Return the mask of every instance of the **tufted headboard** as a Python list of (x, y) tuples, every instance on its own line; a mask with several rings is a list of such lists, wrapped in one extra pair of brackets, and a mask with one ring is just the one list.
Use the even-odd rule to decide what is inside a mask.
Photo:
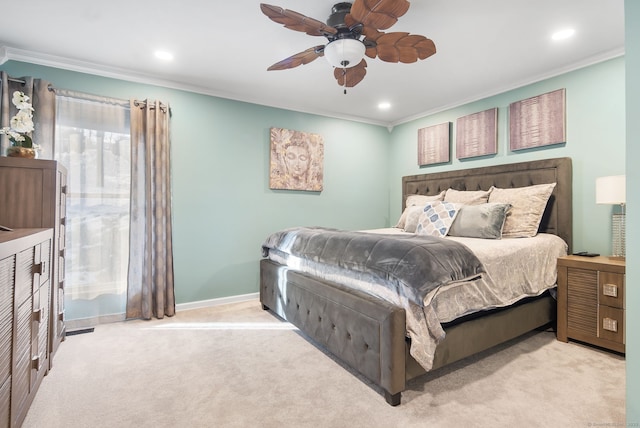
[(557, 183), (551, 196), (539, 228), (540, 232), (555, 234), (562, 238), (568, 243), (570, 252), (572, 245), (572, 166), (571, 157), (558, 158), (460, 170), (408, 176), (402, 177), (402, 209), (404, 209), (407, 196), (416, 194), (425, 195), (434, 195), (449, 188), (460, 190), (487, 190), (492, 186), (503, 188), (514, 188), (555, 182)]

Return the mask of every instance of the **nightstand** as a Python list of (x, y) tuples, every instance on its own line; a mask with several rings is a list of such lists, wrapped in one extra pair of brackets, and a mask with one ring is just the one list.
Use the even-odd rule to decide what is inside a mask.
[(625, 260), (601, 256), (595, 257), (565, 256), (558, 259), (557, 266), (558, 272), (557, 339), (564, 342), (573, 339), (625, 354)]

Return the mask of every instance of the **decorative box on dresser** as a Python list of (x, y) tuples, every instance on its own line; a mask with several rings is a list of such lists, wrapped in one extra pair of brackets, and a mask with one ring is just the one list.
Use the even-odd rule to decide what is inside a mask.
[[(27, 159), (10, 157), (0, 157), (0, 225), (12, 228), (53, 228), (51, 299), (50, 336), (49, 351), (52, 357), (65, 336), (64, 313), (64, 272), (67, 172), (64, 166), (52, 160)], [(54, 358), (49, 358), (50, 365)]]
[(558, 340), (566, 342), (573, 339), (625, 354), (625, 259), (600, 256), (596, 257), (566, 256), (558, 259), (558, 315), (557, 336)]
[(49, 333), (51, 264), (53, 241), (53, 229), (16, 229), (12, 231), (0, 231), (0, 427), (16, 427), (21, 425), (38, 388), (49, 368)]

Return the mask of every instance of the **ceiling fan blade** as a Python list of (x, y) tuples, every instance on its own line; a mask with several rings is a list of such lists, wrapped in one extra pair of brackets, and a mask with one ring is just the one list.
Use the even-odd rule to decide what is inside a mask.
[(338, 32), (336, 29), (327, 25), (320, 21), (305, 16), (297, 12), (262, 3), (260, 7), (263, 13), (268, 17), (275, 22), (283, 25), (287, 28), (314, 36), (329, 36), (334, 35)]
[(324, 56), (324, 45), (319, 45), (298, 53), (287, 58), (274, 64), (268, 68), (268, 71), (283, 70), (293, 68), (298, 66), (307, 64), (313, 61), (320, 56)]
[(353, 67), (349, 68), (334, 68), (334, 76), (340, 86), (353, 87), (363, 80), (366, 74), (366, 70), (367, 64), (363, 58), (359, 64)]
[(388, 29), (396, 23), (398, 18), (405, 14), (408, 10), (410, 6), (409, 0), (355, 0), (352, 5), (350, 12), (351, 18), (356, 22), (362, 23), (365, 27), (372, 27), (381, 30)]
[(414, 35), (404, 32), (396, 32), (386, 33), (376, 32), (371, 38), (367, 35), (367, 39), (375, 41), (376, 46), (367, 48), (365, 54), (372, 58), (377, 57), (386, 62), (398, 63), (396, 62), (411, 63), (425, 59), (436, 53), (436, 48), (433, 41), (421, 35)]

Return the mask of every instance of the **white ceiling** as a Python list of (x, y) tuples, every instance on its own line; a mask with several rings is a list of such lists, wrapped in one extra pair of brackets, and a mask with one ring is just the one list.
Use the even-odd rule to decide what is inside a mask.
[[(388, 31), (400, 31), (423, 35), (435, 41), (437, 53), (428, 59), (411, 64), (389, 63), (367, 57), (367, 74), (363, 81), (343, 94), (324, 58), (290, 70), (266, 71), (271, 64), (313, 46), (326, 43), (326, 39), (287, 29), (262, 15), (257, 0), (204, 1), (200, 0), (112, 0), (99, 2), (83, 0), (25, 0), (3, 4), (0, 31), (0, 63), (12, 59), (171, 87), (270, 106), (390, 126), (620, 55), (624, 53), (624, 0), (413, 0), (408, 12)], [(324, 22), (337, 0), (264, 0), (271, 4), (295, 11)], [(572, 26), (576, 31), (575, 37), (561, 42), (552, 42), (551, 33)], [(153, 56), (156, 49), (170, 50), (176, 58), (165, 64)], [(383, 100), (392, 104), (390, 110), (380, 111), (377, 106)]]

